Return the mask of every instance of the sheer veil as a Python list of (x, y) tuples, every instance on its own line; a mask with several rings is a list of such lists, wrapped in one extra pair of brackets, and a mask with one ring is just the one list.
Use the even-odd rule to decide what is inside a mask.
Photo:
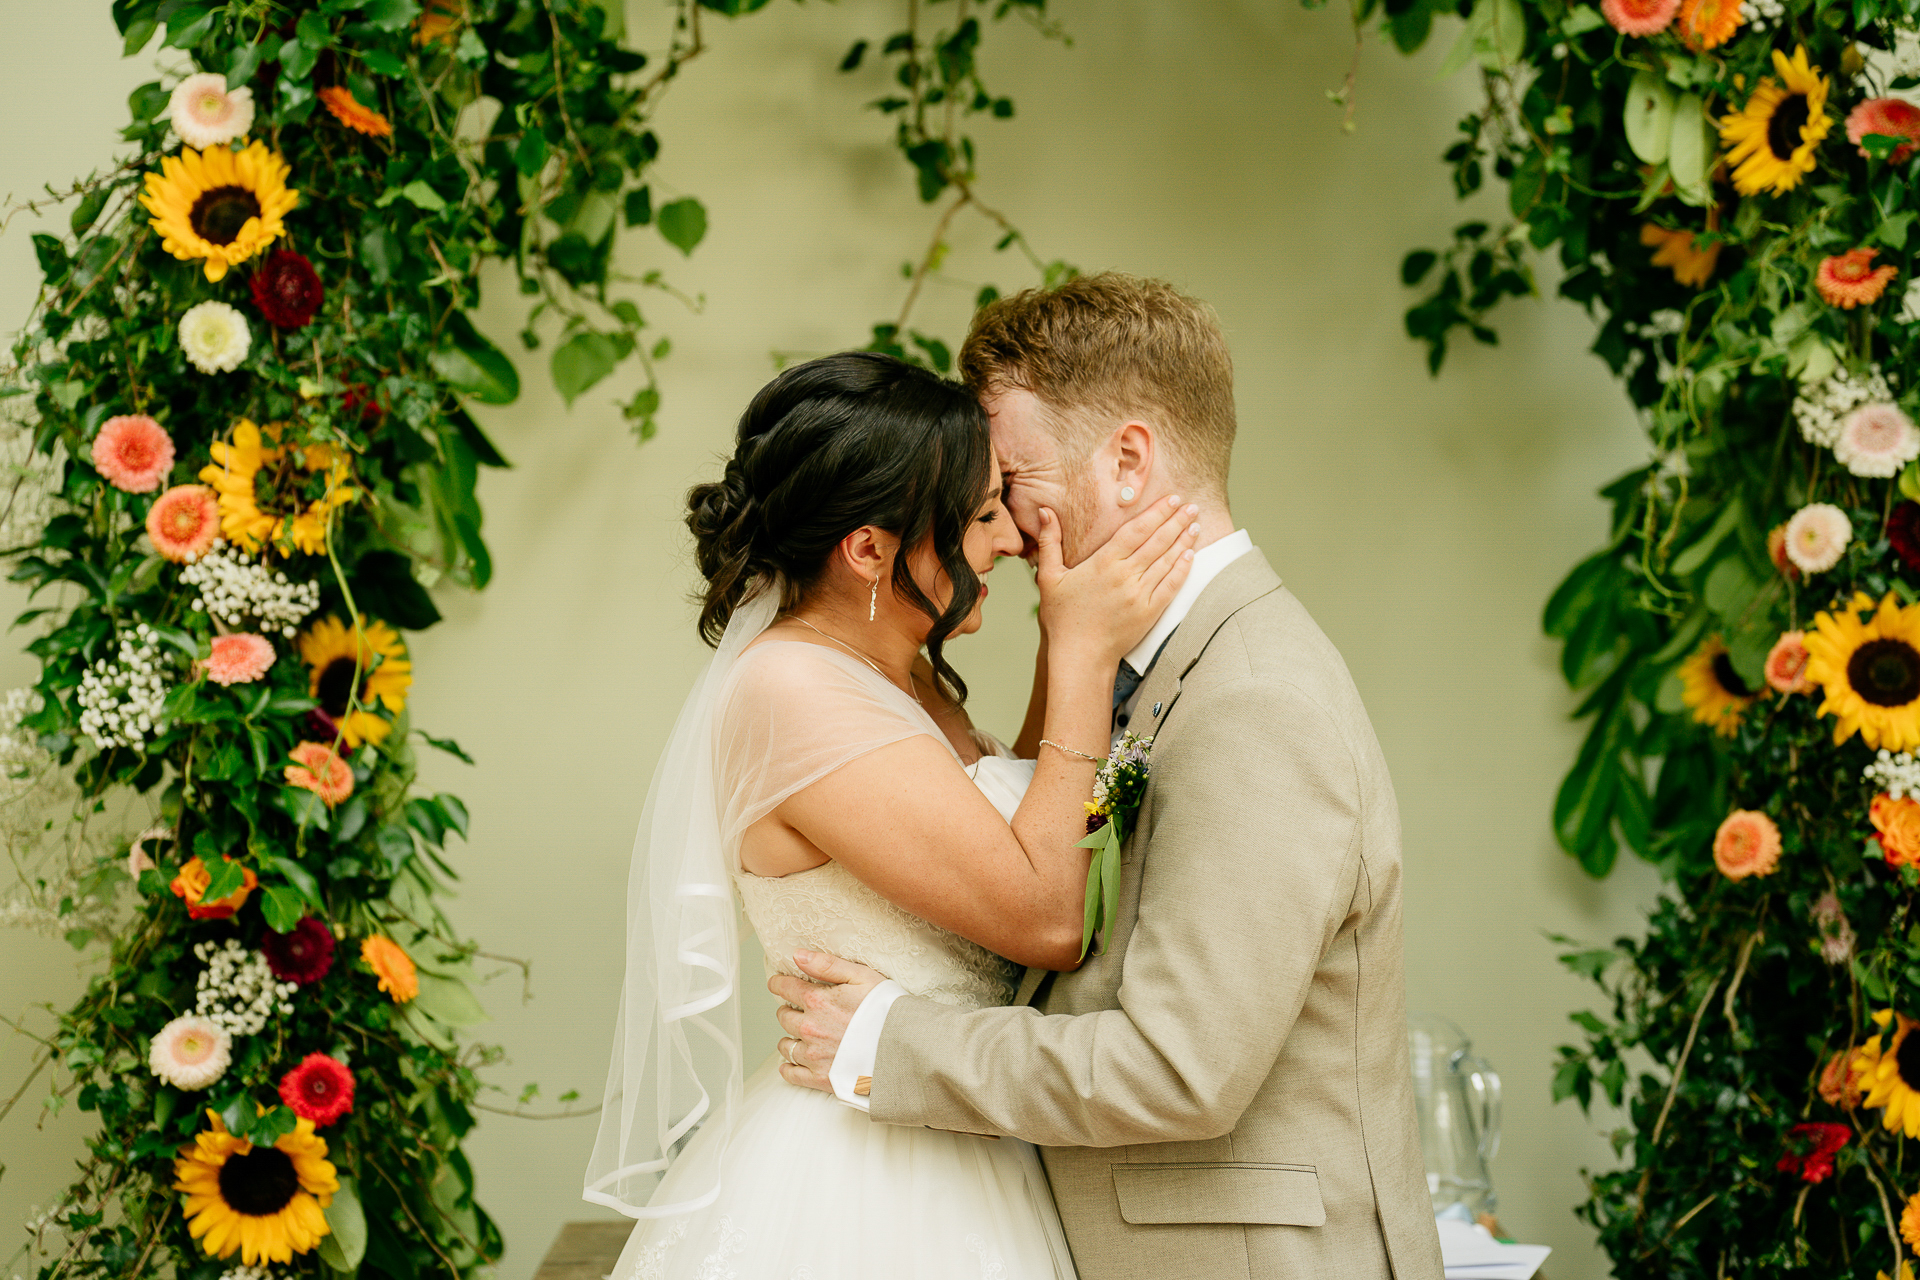
[(628, 930), (624, 984), (598, 1135), (586, 1175), (584, 1198), (635, 1218), (668, 1217), (705, 1207), (718, 1197), (726, 1141), (702, 1142), (691, 1156), (710, 1167), (691, 1169), (676, 1163), (676, 1184), (685, 1192), (669, 1204), (648, 1205), (655, 1184), (696, 1128), (728, 1130), (737, 1112), (742, 1088), (742, 1047), (737, 917), (721, 833), (715, 782), (715, 722), (721, 692), (742, 652), (775, 618), (782, 590), (769, 580), (735, 610), (712, 659), (689, 693), (652, 779), (635, 842), (628, 889)]

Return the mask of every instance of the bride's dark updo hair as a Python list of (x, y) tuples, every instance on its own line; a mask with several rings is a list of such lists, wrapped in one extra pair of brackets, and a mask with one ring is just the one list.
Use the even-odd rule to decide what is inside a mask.
[[(992, 482), (986, 411), (966, 388), (887, 355), (847, 351), (785, 369), (756, 395), (739, 422), (735, 450), (720, 481), (695, 486), (689, 493), (687, 523), (695, 538), (696, 563), (707, 583), (698, 624), (703, 640), (717, 645), (735, 608), (763, 578), (778, 572), (786, 585), (781, 609), (792, 609), (819, 578), (836, 546), (853, 531), (868, 524), (898, 536), (901, 545), (891, 572), (891, 590), (933, 620), (925, 645), (940, 684), (955, 701), (965, 698), (965, 685), (942, 658), (943, 642), (976, 606), (982, 586), (964, 553), (964, 537)], [(909, 571), (907, 552), (928, 540), (954, 588), (946, 609), (939, 612)]]

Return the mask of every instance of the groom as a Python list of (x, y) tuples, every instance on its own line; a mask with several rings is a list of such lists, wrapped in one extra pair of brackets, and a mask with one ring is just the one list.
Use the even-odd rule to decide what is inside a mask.
[(1031, 541), (1043, 505), (1060, 516), (1066, 564), (1076, 564), (1147, 504), (1176, 492), (1201, 505), (1201, 543), (1188, 582), (1119, 672), (1115, 724), (1154, 738), (1150, 782), (1123, 854), (1119, 915), (1100, 952), (1071, 974), (1029, 970), (1013, 1007), (966, 1011), (908, 995), (870, 970), (822, 953), (795, 957), (816, 983), (776, 975), (768, 985), (783, 1001), (787, 1081), (833, 1092), (880, 1122), (1023, 1138), (1038, 1144), (1082, 1280), (1439, 1279), (1442, 1268), (1415, 1120), (1404, 1011), (1399, 820), (1386, 764), (1341, 657), (1227, 512), (1227, 473), (1235, 425), (1230, 354), (1211, 310), (1160, 282), (1109, 273), (1003, 299), (982, 310), (961, 351), (961, 370), (988, 410), (1010, 512)]

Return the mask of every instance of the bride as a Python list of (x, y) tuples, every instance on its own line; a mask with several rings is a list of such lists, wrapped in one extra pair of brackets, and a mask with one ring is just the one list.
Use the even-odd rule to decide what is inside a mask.
[(1033, 699), (1014, 752), (972, 726), (963, 708), (966, 686), (943, 654), (948, 638), (977, 630), (995, 559), (1021, 553), (1023, 540), (1005, 509), (984, 411), (964, 388), (884, 355), (846, 352), (783, 371), (747, 407), (723, 479), (691, 490), (688, 519), (706, 586), (699, 629), (717, 651), (690, 694), (653, 778), (636, 844), (624, 996), (586, 1198), (640, 1219), (611, 1280), (1073, 1280), (1073, 1265), (1035, 1151), (1019, 1141), (881, 1125), (827, 1095), (785, 1084), (772, 1057), (742, 1085), (739, 953), (730, 881), (774, 971), (795, 975), (793, 951), (817, 948), (868, 964), (929, 999), (976, 1007), (1009, 1002), (1022, 965), (1071, 969), (1079, 956), (1088, 852), (1079, 847), (1096, 765), (1108, 746), (1115, 669), (1187, 577), (1194, 508), (1161, 503), (1071, 570), (1061, 563), (1058, 519), (1046, 511), (1036, 556), (1043, 642)]

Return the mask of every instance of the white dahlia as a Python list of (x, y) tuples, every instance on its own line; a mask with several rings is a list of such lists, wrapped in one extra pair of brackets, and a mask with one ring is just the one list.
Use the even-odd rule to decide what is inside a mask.
[(186, 77), (173, 91), (165, 114), (170, 120), (174, 130), (187, 145), (199, 150), (227, 143), (248, 133), (254, 117), (254, 105), (250, 88), (227, 89), (225, 74), (200, 73)]
[(1920, 456), (1920, 432), (1898, 407), (1890, 403), (1870, 403), (1855, 410), (1845, 418), (1833, 448), (1835, 456), (1852, 474), (1864, 477), (1885, 478), (1897, 475), (1907, 463)]
[(224, 302), (210, 300), (197, 304), (183, 315), (178, 328), (178, 335), (184, 353), (196, 369), (207, 374), (233, 371), (244, 360), (250, 348), (251, 334), (244, 316), (235, 308)]
[(1785, 533), (1785, 553), (1796, 567), (1808, 574), (1826, 572), (1839, 562), (1851, 539), (1851, 522), (1843, 510), (1830, 504), (1816, 503), (1801, 508), (1787, 523)]
[(183, 1090), (199, 1090), (210, 1086), (224, 1074), (231, 1061), (231, 1036), (205, 1016), (190, 1014), (173, 1019), (152, 1038), (149, 1054), (149, 1067), (166, 1083)]

